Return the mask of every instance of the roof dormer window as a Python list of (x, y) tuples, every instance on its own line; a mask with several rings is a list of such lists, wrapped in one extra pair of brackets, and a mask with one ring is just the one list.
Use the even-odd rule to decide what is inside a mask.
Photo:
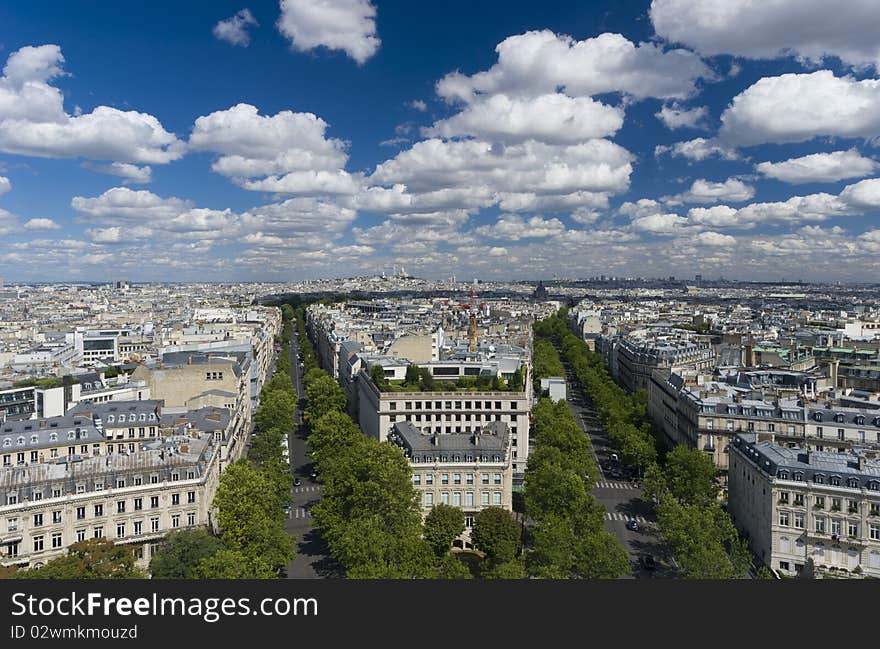
[(49, 438), (50, 440), (50, 442), (56, 442), (57, 440), (57, 433), (53, 432), (54, 433), (51, 433)]
[(110, 423), (114, 423), (115, 419), (115, 416), (111, 414), (109, 415), (107, 415), (107, 422)]
[(24, 445), (25, 443), (25, 438), (22, 436), (21, 436), (17, 438), (17, 445)]

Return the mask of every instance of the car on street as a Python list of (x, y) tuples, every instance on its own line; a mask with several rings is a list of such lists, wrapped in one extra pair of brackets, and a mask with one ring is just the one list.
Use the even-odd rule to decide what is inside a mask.
[(630, 520), (626, 522), (626, 527), (628, 530), (635, 531), (639, 531), (640, 528), (638, 523), (634, 520)]
[(316, 480), (318, 476), (317, 472), (313, 469), (310, 473), (310, 477), (312, 480)]
[(290, 515), (292, 508), (292, 507), (291, 503), (287, 502), (286, 504), (285, 502), (284, 509), (285, 515)]
[(298, 487), (302, 485), (302, 481), (299, 477), (295, 477), (293, 481), (293, 485), (296, 487)]
[(654, 570), (656, 567), (656, 561), (652, 555), (641, 555), (641, 563), (643, 567), (647, 570)]

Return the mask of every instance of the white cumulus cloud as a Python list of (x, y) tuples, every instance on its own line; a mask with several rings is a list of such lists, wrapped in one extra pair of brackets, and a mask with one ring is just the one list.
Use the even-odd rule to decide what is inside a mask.
[(682, 43), (705, 55), (731, 54), (756, 59), (769, 59), (791, 55), (816, 63), (828, 56), (836, 56), (846, 63), (856, 66), (877, 65), (880, 61), (880, 43), (877, 38), (877, 26), (880, 22), (880, 5), (874, 0), (747, 0), (652, 0), (650, 12), (651, 20), (658, 35), (673, 43)]
[(250, 26), (258, 26), (258, 23), (248, 8), (244, 8), (231, 17), (227, 19), (219, 21), (213, 28), (213, 32), (216, 38), (234, 45), (246, 47), (250, 44), (250, 35), (246, 29)]
[(361, 65), (376, 53), (381, 43), (377, 35), (375, 20), (377, 12), (375, 6), (368, 0), (280, 0), (281, 14), (277, 22), (278, 30), (291, 41), (291, 47), (299, 51), (307, 51), (319, 47), (343, 51)]
[(831, 182), (870, 175), (880, 166), (875, 160), (862, 156), (855, 148), (847, 150), (812, 154), (775, 163), (771, 162), (763, 162), (756, 165), (756, 170), (764, 176), (792, 184), (798, 184), (820, 182)]

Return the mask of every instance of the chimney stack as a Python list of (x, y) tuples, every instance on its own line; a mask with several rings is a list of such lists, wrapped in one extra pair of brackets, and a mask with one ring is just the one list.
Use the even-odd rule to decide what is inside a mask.
[(858, 461), (858, 467), (859, 471), (863, 471), (866, 469), (867, 459), (865, 455), (860, 454), (857, 459)]

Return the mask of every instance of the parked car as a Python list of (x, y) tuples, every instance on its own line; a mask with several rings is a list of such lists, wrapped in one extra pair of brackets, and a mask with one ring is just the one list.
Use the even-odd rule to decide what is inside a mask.
[(635, 531), (639, 531), (640, 528), (638, 523), (634, 520), (630, 520), (626, 522), (626, 527), (628, 530)]
[(293, 485), (296, 487), (298, 487), (302, 485), (302, 481), (299, 477), (295, 477), (293, 481)]

